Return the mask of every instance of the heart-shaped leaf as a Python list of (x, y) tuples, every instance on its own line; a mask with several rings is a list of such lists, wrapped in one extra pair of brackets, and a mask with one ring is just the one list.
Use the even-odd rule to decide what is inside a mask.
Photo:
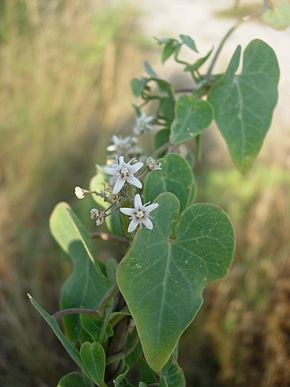
[(154, 229), (150, 231), (144, 228), (138, 231), (131, 247), (117, 269), (117, 278), (118, 284), (136, 324), (137, 329), (146, 359), (151, 367), (158, 372), (165, 365), (174, 349), (183, 331), (192, 321), (202, 304), (202, 292), (208, 282), (223, 277), (226, 273), (231, 262), (234, 248), (234, 238), (232, 226), (226, 214), (217, 206), (210, 204), (195, 204), (189, 207), (179, 216), (180, 205), (178, 199), (172, 193), (163, 193), (156, 200), (159, 205), (154, 214)]
[(242, 72), (238, 75), (235, 74), (238, 68), (240, 61), (241, 47), (238, 46), (231, 60), (227, 70), (224, 76), (209, 92), (208, 99), (214, 108), (216, 123), (228, 146), (233, 161), (238, 169), (242, 172), (246, 172), (251, 166), (261, 147), (266, 134), (271, 124), (272, 114), (277, 101), (278, 96), (277, 89), (279, 77), (279, 68), (276, 56), (272, 48), (264, 42), (260, 40), (253, 40), (244, 51)]
[[(61, 300), (60, 304), (62, 309), (82, 307), (93, 308), (97, 307), (100, 300), (112, 285), (112, 281), (104, 275), (98, 262), (95, 262), (89, 236), (81, 222), (71, 209), (67, 203), (60, 203), (55, 208), (51, 216), (50, 223), (51, 232), (64, 251), (71, 257), (73, 264), (73, 269), (72, 273), (67, 279), (62, 287)], [(73, 340), (78, 339), (81, 330), (80, 319), (78, 315), (68, 315), (64, 317), (64, 325), (67, 335)]]
[(153, 201), (161, 192), (170, 192), (175, 194), (180, 201), (181, 209), (186, 208), (193, 200), (196, 194), (196, 187), (191, 167), (184, 158), (177, 154), (172, 153), (159, 160), (161, 164), (161, 170), (153, 171), (147, 175), (144, 186), (145, 201)]
[(104, 380), (105, 373), (106, 359), (105, 352), (102, 346), (97, 342), (89, 343), (91, 342), (87, 342), (82, 345), (80, 351), (80, 355), (83, 365), (86, 370), (87, 374), (90, 376), (91, 380), (95, 382), (98, 386), (102, 387), (106, 387)]
[(194, 96), (183, 95), (177, 100), (175, 110), (175, 120), (171, 127), (171, 142), (174, 144), (178, 144), (189, 140), (198, 134), (203, 130), (209, 126), (213, 118), (213, 111), (210, 105), (207, 101), (203, 100), (196, 100)]
[(91, 387), (91, 384), (89, 380), (79, 373), (75, 372), (72, 372), (68, 374), (61, 378), (62, 379), (58, 382), (57, 387)]

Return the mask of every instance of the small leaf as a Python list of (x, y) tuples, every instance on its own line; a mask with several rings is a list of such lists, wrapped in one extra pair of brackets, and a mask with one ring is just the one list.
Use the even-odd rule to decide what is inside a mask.
[(198, 52), (195, 42), (190, 36), (181, 34), (180, 37), (181, 40), (183, 44), (184, 44), (189, 48), (197, 53), (198, 53)]
[(173, 55), (180, 49), (180, 43), (175, 39), (169, 39), (166, 44), (165, 44), (161, 55), (161, 59), (162, 63), (164, 63)]
[(161, 371), (161, 375), (163, 375), (166, 379), (168, 386), (169, 387), (184, 387), (186, 386), (183, 372), (181, 368), (176, 361), (174, 361), (170, 359)]
[(154, 78), (158, 78), (158, 76), (154, 70), (153, 69), (151, 65), (148, 61), (145, 60), (144, 63), (144, 68), (146, 72), (150, 77)]
[(62, 379), (58, 382), (57, 387), (91, 387), (91, 384), (87, 378), (79, 373), (75, 372), (71, 372), (61, 378)]
[[(67, 254), (71, 257), (73, 264), (73, 271), (63, 285), (61, 295), (61, 308), (65, 309), (75, 307), (97, 308), (99, 302), (112, 285), (112, 281), (107, 278), (103, 273), (100, 264), (94, 261), (93, 251), (88, 233), (78, 218), (66, 203), (60, 203), (55, 208), (50, 219), (50, 228), (53, 236)], [(81, 329), (79, 315), (68, 315), (64, 317), (64, 324), (65, 330), (70, 339), (74, 340), (78, 339)]]
[(159, 130), (156, 134), (154, 140), (155, 149), (157, 149), (162, 146), (169, 142), (170, 130), (166, 128)]
[(207, 128), (210, 124), (213, 118), (213, 111), (210, 105), (207, 101), (201, 100), (196, 100), (195, 97), (183, 95), (177, 101), (175, 110), (175, 120), (172, 125), (171, 130), (171, 140), (173, 144), (178, 144), (188, 140), (201, 133), (203, 129)]
[(159, 387), (169, 387), (167, 382), (165, 376), (162, 375), (160, 379), (160, 382)]
[(186, 65), (184, 71), (187, 72), (193, 72), (199, 69), (207, 60), (211, 54), (213, 50), (212, 48), (205, 56), (198, 59), (195, 63)]
[(239, 65), (241, 47), (237, 48), (231, 60), (227, 70), (224, 76), (209, 92), (208, 99), (215, 111), (215, 119), (218, 127), (228, 146), (233, 161), (236, 166), (241, 172), (245, 172), (250, 168), (260, 149), (271, 123), (273, 111), (277, 102), (278, 94), (277, 89), (279, 77), (279, 68), (276, 56), (272, 48), (262, 41), (257, 39), (252, 41), (247, 47), (244, 52), (243, 61), (243, 66), (241, 74), (235, 75)]
[(289, 0), (272, 0), (271, 3), (271, 8), (268, 8), (263, 14), (262, 18), (265, 23), (268, 24), (274, 28), (279, 30), (288, 28), (290, 25), (290, 5)]
[(78, 350), (70, 343), (61, 330), (57, 323), (56, 319), (52, 316), (47, 313), (37, 302), (36, 300), (35, 300), (28, 294), (30, 301), (33, 306), (39, 313), (50, 327), (53, 331), (63, 346), (71, 357), (83, 372), (87, 375), (82, 363)]
[(152, 171), (146, 177), (144, 185), (144, 190), (145, 202), (149, 201), (153, 202), (158, 195), (163, 192), (170, 192), (175, 194), (179, 200), (182, 209), (186, 208), (192, 201), (195, 196), (196, 187), (192, 171), (186, 160), (178, 154), (171, 153), (159, 160), (161, 164), (161, 170)]
[(139, 378), (146, 383), (150, 384), (158, 382), (157, 381), (157, 379), (156, 374), (148, 364), (142, 356), (138, 361), (138, 364)]
[(174, 350), (181, 335), (192, 321), (202, 304), (202, 296), (203, 290), (209, 281), (221, 278), (226, 274), (232, 259), (234, 247), (234, 238), (232, 226), (226, 214), (217, 206), (210, 204), (195, 204), (189, 207), (179, 216), (179, 201), (172, 193), (163, 193), (155, 200), (159, 205), (154, 214), (154, 229), (150, 231), (144, 228), (138, 231), (128, 252), (119, 265), (117, 271), (117, 281), (122, 294), (134, 319), (145, 357), (150, 366), (157, 372), (163, 368)]
[(97, 385), (101, 387), (105, 387), (106, 385), (104, 381), (106, 361), (105, 353), (103, 347), (99, 343), (95, 342), (91, 343), (87, 342), (82, 345), (80, 351), (80, 356), (84, 367), (85, 367), (86, 371), (89, 376)]
[(128, 374), (129, 368), (130, 367), (126, 366), (125, 367), (121, 373), (115, 378), (114, 383), (114, 387), (125, 387), (123, 386), (127, 384), (125, 382), (126, 380), (126, 375)]
[(105, 320), (95, 316), (82, 314), (80, 317), (81, 325), (82, 327), (94, 341), (98, 341), (102, 344), (106, 342), (111, 335), (113, 334), (111, 325), (106, 322)]
[(148, 81), (146, 78), (135, 78), (131, 80), (131, 88), (132, 92), (135, 97), (139, 97), (141, 96)]

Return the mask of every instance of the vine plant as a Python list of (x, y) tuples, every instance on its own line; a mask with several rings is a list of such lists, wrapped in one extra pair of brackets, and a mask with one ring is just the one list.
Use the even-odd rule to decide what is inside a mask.
[[(279, 69), (274, 50), (260, 39), (252, 40), (243, 52), (242, 69), (237, 73), (241, 60), (241, 46), (236, 47), (224, 74), (214, 74), (213, 69), (225, 42), (242, 19), (226, 35), (210, 61), (212, 50), (190, 63), (180, 58), (184, 45), (192, 51), (194, 56), (199, 55), (195, 41), (187, 35), (181, 35), (177, 38), (157, 39), (162, 49), (161, 58), (164, 63), (172, 56), (192, 78), (194, 87), (182, 90), (174, 90), (171, 84), (157, 75), (149, 63), (145, 62), (146, 76), (131, 80), (133, 95), (141, 99), (140, 104), (134, 105), (136, 120), (133, 136), (113, 136), (113, 142), (108, 148), (109, 157), (105, 166), (97, 166), (97, 174), (92, 178), (89, 189), (76, 187), (75, 192), (79, 200), (91, 194), (97, 204), (90, 214), (96, 226), (104, 225), (106, 231), (88, 232), (67, 203), (59, 203), (53, 212), (50, 222), (51, 232), (64, 251), (72, 258), (73, 271), (63, 285), (60, 302), (61, 310), (50, 316), (30, 295), (31, 303), (49, 325), (79, 368), (79, 372), (70, 372), (59, 381), (58, 387), (116, 386), (134, 386), (131, 382), (132, 368), (139, 387), (152, 386), (185, 387), (183, 372), (177, 362), (179, 339), (201, 308), (203, 291), (209, 282), (225, 277), (232, 260), (235, 243), (233, 227), (228, 217), (222, 209), (212, 203), (195, 203), (197, 189), (193, 171), (193, 158), (198, 159), (200, 152), (200, 136), (214, 121), (226, 143), (235, 166), (243, 173), (250, 168), (260, 149), (271, 122), (272, 114), (277, 101)], [(112, 258), (104, 262), (96, 259), (93, 245), (94, 239), (117, 242), (124, 257), (120, 262)], [(154, 149), (146, 153), (140, 146), (140, 138), (147, 135), (154, 136)], [(144, 106), (152, 104), (150, 117), (144, 113)], [(200, 67), (210, 60), (208, 71), (203, 74)], [(62, 318), (63, 329), (58, 325)], [(192, 139), (195, 143), (193, 156)]]

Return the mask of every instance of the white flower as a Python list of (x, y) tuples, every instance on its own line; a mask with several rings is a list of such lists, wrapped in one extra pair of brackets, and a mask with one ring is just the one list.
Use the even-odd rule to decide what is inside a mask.
[(75, 194), (78, 199), (83, 199), (84, 197), (84, 191), (81, 187), (77, 186), (76, 188), (75, 186)]
[(99, 211), (98, 209), (94, 208), (90, 210), (91, 219), (95, 220), (97, 226), (98, 226), (104, 223), (106, 216), (106, 215), (105, 211)]
[(113, 135), (112, 138), (112, 144), (107, 147), (108, 152), (113, 152), (117, 155), (119, 156), (123, 154), (127, 155), (128, 154), (132, 155), (133, 154), (138, 154), (141, 152), (141, 148), (140, 148), (136, 145), (138, 141), (136, 137), (129, 136), (125, 137)]
[(136, 125), (133, 130), (136, 135), (139, 135), (144, 133), (153, 129), (153, 126), (150, 124), (154, 121), (154, 117), (152, 116), (147, 116), (142, 112), (136, 119)]
[(130, 216), (131, 221), (128, 228), (128, 232), (132, 232), (136, 229), (139, 224), (141, 229), (142, 228), (142, 224), (151, 231), (153, 228), (153, 224), (151, 220), (149, 219), (151, 218), (150, 213), (151, 212), (156, 209), (159, 205), (158, 203), (148, 204), (142, 204), (141, 198), (139, 194), (136, 194), (134, 200), (134, 204), (135, 208), (120, 208), (120, 211), (124, 214)]
[(142, 168), (144, 164), (142, 162), (138, 162), (132, 165), (131, 164), (132, 160), (126, 163), (123, 156), (118, 158), (116, 163), (110, 167), (104, 167), (104, 172), (108, 174), (113, 176), (111, 179), (111, 184), (113, 188), (111, 192), (115, 195), (120, 192), (126, 182), (138, 188), (142, 188), (142, 184), (134, 175)]
[(159, 170), (163, 169), (161, 167), (161, 163), (156, 162), (152, 157), (149, 157), (148, 159), (147, 157), (146, 164), (149, 169), (153, 171), (154, 170)]

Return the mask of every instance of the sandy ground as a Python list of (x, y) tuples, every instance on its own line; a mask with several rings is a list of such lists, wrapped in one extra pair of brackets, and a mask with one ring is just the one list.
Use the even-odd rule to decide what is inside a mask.
[[(191, 35), (195, 40), (200, 52), (204, 55), (212, 46), (216, 47), (221, 39), (229, 28), (233, 25), (235, 19), (217, 17), (215, 12), (231, 7), (233, 2), (230, 0), (147, 0), (140, 3), (144, 11), (141, 21), (142, 26), (145, 32), (149, 36), (165, 37), (168, 36), (177, 36), (182, 33)], [(287, 107), (290, 106), (290, 29), (279, 31), (273, 29), (257, 21), (251, 21), (244, 24), (234, 33), (225, 46), (219, 61), (216, 66), (216, 70), (223, 70), (225, 67), (236, 46), (240, 43), (244, 48), (253, 38), (258, 38), (262, 39), (274, 48), (280, 65), (281, 73), (281, 77), (279, 87), (279, 100), (278, 105), (275, 111), (271, 130), (268, 136), (264, 149), (275, 147), (283, 145), (285, 153), (290, 155), (290, 109)], [(157, 67), (159, 73), (172, 78), (177, 68), (171, 60), (163, 69), (159, 64)]]

